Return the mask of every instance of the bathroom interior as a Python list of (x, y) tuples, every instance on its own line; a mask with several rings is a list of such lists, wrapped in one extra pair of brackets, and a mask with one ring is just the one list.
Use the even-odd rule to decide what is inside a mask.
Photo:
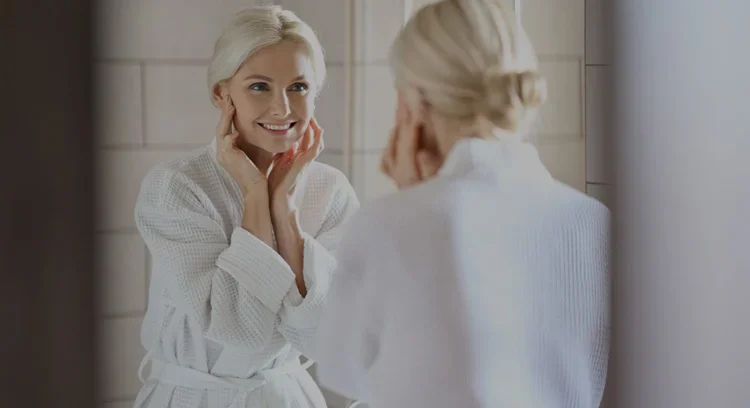
[[(100, 253), (99, 322), (100, 340), (98, 355), (100, 386), (99, 404), (103, 408), (130, 408), (141, 385), (136, 373), (144, 351), (140, 343), (140, 324), (146, 308), (150, 261), (148, 252), (133, 222), (133, 208), (141, 181), (150, 167), (211, 142), (217, 118), (216, 109), (210, 104), (205, 87), (206, 69), (216, 34), (232, 13), (250, 6), (276, 3), (295, 12), (315, 29), (325, 49), (328, 78), (315, 113), (325, 131), (326, 147), (319, 160), (339, 168), (348, 176), (362, 202), (393, 192), (393, 185), (379, 170), (380, 155), (387, 142), (396, 102), (386, 58), (390, 42), (411, 13), (429, 0), (231, 0), (211, 1), (189, 0), (101, 0), (98, 10), (95, 53), (96, 87), (96, 116), (99, 120), (97, 155), (97, 243)], [(603, 112), (611, 60), (604, 38), (602, 0), (506, 0), (507, 7), (515, 10), (539, 54), (541, 69), (548, 82), (548, 101), (532, 136), (541, 158), (555, 178), (609, 205), (611, 182), (605, 169)], [(331, 408), (345, 408), (349, 401), (330, 392), (324, 392)]]

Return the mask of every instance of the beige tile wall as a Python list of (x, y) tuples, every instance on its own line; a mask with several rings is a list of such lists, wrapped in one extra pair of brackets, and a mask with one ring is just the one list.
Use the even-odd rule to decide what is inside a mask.
[[(141, 180), (153, 164), (174, 158), (210, 141), (217, 117), (205, 89), (205, 69), (216, 34), (233, 12), (252, 5), (270, 2), (263, 0), (100, 0), (97, 49), (97, 128), (101, 136), (98, 149), (98, 245), (103, 274), (99, 291), (102, 340), (101, 358), (102, 402), (106, 408), (120, 408), (131, 404), (140, 386), (135, 371), (144, 353), (139, 340), (140, 321), (145, 309), (149, 259), (146, 248), (135, 230), (132, 213)], [(326, 131), (326, 150), (319, 160), (343, 169), (344, 161), (345, 107), (348, 88), (345, 82), (345, 63), (353, 63), (354, 91), (351, 182), (364, 201), (393, 191), (392, 185), (378, 170), (380, 153), (386, 142), (395, 107), (395, 96), (386, 60), (388, 47), (403, 21), (423, 0), (356, 0), (354, 54), (346, 53), (346, 0), (278, 0), (280, 4), (298, 13), (318, 32), (326, 52), (329, 80), (318, 103), (317, 115)], [(584, 84), (592, 80), (584, 75), (584, 35), (584, 0), (522, 0), (522, 19), (539, 51), (543, 71), (549, 77), (550, 103), (544, 109), (537, 142), (543, 159), (557, 177), (582, 191), (586, 186), (584, 127)], [(332, 408), (342, 407), (344, 400), (328, 394)], [(505, 0), (511, 8), (514, 0)]]

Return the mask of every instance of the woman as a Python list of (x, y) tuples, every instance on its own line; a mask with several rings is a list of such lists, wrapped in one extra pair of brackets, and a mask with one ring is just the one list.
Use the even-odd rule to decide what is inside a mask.
[(218, 38), (208, 72), (208, 83), (212, 99), (222, 112), (214, 143), (183, 158), (156, 166), (144, 179), (135, 210), (136, 224), (152, 255), (154, 266), (150, 286), (149, 303), (142, 330), (142, 342), (148, 351), (140, 370), (151, 360), (151, 373), (137, 398), (136, 407), (214, 408), (233, 407), (326, 407), (321, 392), (298, 359), (309, 351), (335, 262), (332, 253), (340, 240), (342, 223), (360, 206), (344, 174), (314, 160), (323, 148), (322, 131), (313, 118), (315, 99), (326, 75), (322, 49), (312, 30), (292, 13), (274, 6), (240, 11)]
[(320, 383), (347, 396), (360, 397), (374, 408), (419, 407), (555, 407), (597, 408), (601, 399), (608, 361), (608, 211), (602, 204), (552, 179), (534, 148), (523, 140), (545, 96), (545, 82), (540, 75), (534, 51), (523, 30), (497, 0), (443, 0), (420, 9), (401, 31), (392, 48), (391, 60), (399, 98), (399, 111), (390, 146), (383, 155), (383, 169), (402, 190), (363, 207), (354, 218), (338, 252), (339, 262), (319, 331), (316, 353)]

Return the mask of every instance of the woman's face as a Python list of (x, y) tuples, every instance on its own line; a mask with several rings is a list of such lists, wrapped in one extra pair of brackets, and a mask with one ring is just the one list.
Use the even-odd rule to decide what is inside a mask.
[(315, 90), (313, 66), (304, 46), (289, 40), (263, 48), (245, 61), (232, 78), (215, 89), (215, 97), (228, 90), (236, 109), (234, 125), (241, 135), (241, 142), (253, 145), (274, 154), (289, 150), (304, 133), (314, 112), (314, 98)]

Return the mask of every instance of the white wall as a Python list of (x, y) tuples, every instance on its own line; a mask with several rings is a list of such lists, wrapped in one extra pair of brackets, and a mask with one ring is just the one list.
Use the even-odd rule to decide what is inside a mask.
[(750, 82), (746, 79), (750, 69), (749, 1), (718, 1), (676, 0), (626, 0), (615, 2), (617, 20), (615, 65), (618, 69), (615, 83), (616, 187), (615, 241), (617, 250), (614, 289), (613, 365), (610, 374), (615, 408), (689, 407), (750, 407), (750, 327), (748, 323), (748, 294), (750, 290), (750, 252), (747, 247), (750, 230), (750, 161), (750, 133), (748, 129)]
[[(100, 0), (101, 9), (96, 19), (99, 25), (96, 66), (99, 77), (97, 92), (100, 142), (97, 149), (99, 198), (98, 237), (103, 274), (100, 287), (102, 344), (101, 359), (102, 402), (108, 408), (129, 407), (140, 386), (135, 372), (144, 352), (139, 341), (140, 322), (145, 310), (150, 257), (135, 229), (132, 212), (139, 185), (147, 170), (157, 162), (171, 159), (210, 141), (217, 117), (208, 100), (204, 77), (215, 36), (232, 13), (264, 0)], [(316, 112), (326, 132), (326, 150), (321, 160), (343, 169), (348, 120), (344, 115), (349, 89), (353, 90), (351, 149), (351, 180), (361, 198), (368, 199), (394, 190), (378, 170), (379, 156), (387, 140), (395, 109), (395, 96), (386, 60), (388, 46), (412, 8), (420, 6), (425, 0), (355, 0), (354, 51), (347, 62), (347, 0), (281, 0), (276, 2), (300, 14), (318, 33), (325, 48), (330, 77)], [(581, 0), (522, 0), (522, 20), (540, 56), (542, 70), (548, 76), (550, 101), (543, 110), (538, 145), (542, 158), (556, 177), (582, 191), (586, 189), (586, 181), (599, 181), (595, 167), (585, 159), (584, 83), (593, 81), (587, 57), (593, 55), (584, 42), (585, 1)], [(345, 81), (345, 64), (353, 66), (353, 89)], [(332, 400), (334, 408), (342, 401)], [(596, 133), (589, 130), (589, 140)], [(514, 1), (505, 0), (511, 8)]]

